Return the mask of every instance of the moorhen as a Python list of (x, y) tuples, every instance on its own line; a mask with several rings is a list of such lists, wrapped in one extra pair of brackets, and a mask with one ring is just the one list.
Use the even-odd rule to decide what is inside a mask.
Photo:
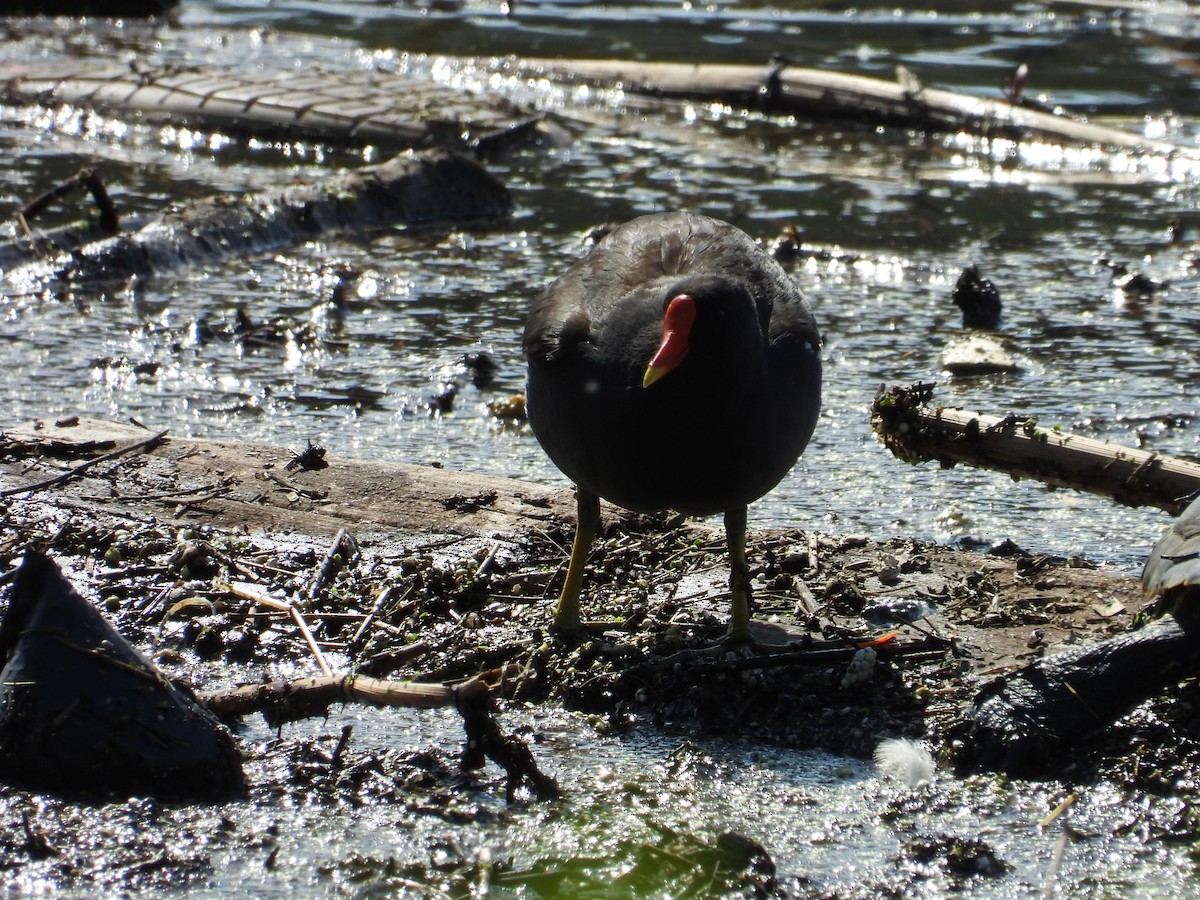
[(816, 426), (821, 392), (820, 334), (804, 298), (783, 269), (740, 230), (724, 222), (686, 211), (642, 216), (616, 228), (545, 290), (532, 307), (522, 340), (528, 364), (527, 407), (532, 430), (549, 457), (577, 486), (578, 523), (566, 578), (554, 616), (554, 631), (571, 633), (581, 629), (579, 599), (585, 562), (600, 521), (599, 497), (634, 511), (673, 510), (696, 517), (724, 512), (733, 605), (728, 634), (739, 641), (749, 638), (750, 580), (745, 558), (746, 506), (776, 486), (800, 456)]

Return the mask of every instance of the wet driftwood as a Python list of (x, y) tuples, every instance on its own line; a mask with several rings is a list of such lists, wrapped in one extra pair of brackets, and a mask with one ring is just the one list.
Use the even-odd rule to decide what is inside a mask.
[(254, 73), (167, 66), (150, 70), (92, 66), (47, 68), (29, 66), (0, 70), (0, 100), (13, 104), (66, 105), (115, 113), (135, 113), (145, 121), (247, 134), (376, 145), (394, 149), (438, 146), (487, 150), (537, 133), (542, 118), (519, 108), (503, 98), (458, 90), (410, 75), (377, 71), (365, 72)]
[(506, 188), (475, 161), (453, 152), (439, 149), (344, 173), (321, 183), (295, 184), (281, 190), (206, 199), (162, 213), (134, 230), (69, 249), (56, 248), (51, 256), (12, 267), (4, 275), (11, 288), (27, 291), (42, 288), (74, 288), (123, 282), (132, 276), (146, 278), (220, 261), (235, 255), (257, 253), (292, 245), (324, 233), (343, 230), (367, 231), (394, 225), (422, 225), (493, 218), (509, 214), (512, 200)]
[(855, 120), (953, 133), (963, 131), (989, 138), (1044, 141), (1168, 154), (1186, 153), (1180, 146), (1115, 129), (1099, 126), (996, 99), (989, 99), (921, 86), (906, 70), (896, 82), (866, 76), (799, 67), (781, 63), (763, 66), (715, 64), (654, 63), (614, 60), (565, 60), (512, 58), (483, 66), (527, 77), (543, 78), (556, 82), (618, 88), (626, 93), (681, 101), (712, 102), (802, 116)]
[(1200, 490), (1200, 463), (1040, 427), (1034, 419), (1011, 415), (1001, 418), (948, 407), (929, 407), (934, 385), (917, 384), (907, 388), (881, 389), (873, 404), (872, 424), (878, 437), (897, 458), (913, 464), (935, 459), (945, 467), (960, 463), (1007, 472), (1015, 478), (1032, 478), (1055, 486), (1068, 487), (1104, 495), (1131, 506), (1155, 506), (1177, 515)]

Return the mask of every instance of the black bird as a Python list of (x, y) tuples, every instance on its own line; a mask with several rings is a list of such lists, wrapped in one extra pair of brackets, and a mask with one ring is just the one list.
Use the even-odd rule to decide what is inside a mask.
[(746, 506), (776, 486), (803, 452), (818, 419), (821, 385), (820, 334), (805, 300), (786, 272), (742, 231), (722, 221), (686, 212), (642, 216), (612, 230), (593, 250), (548, 287), (533, 305), (523, 336), (528, 367), (527, 402), (530, 426), (552, 461), (577, 485), (578, 528), (552, 627), (569, 633), (581, 629), (579, 598), (586, 559), (599, 523), (599, 497), (634, 511), (674, 510), (699, 517), (723, 512), (730, 558), (733, 605), (728, 634), (735, 639), (749, 638), (750, 580), (745, 558)]

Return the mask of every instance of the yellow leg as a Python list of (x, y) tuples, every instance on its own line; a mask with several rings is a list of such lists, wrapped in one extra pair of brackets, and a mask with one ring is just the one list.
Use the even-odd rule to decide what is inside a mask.
[(724, 518), (730, 567), (730, 587), (732, 598), (732, 608), (727, 633), (729, 638), (736, 641), (750, 641), (751, 600), (750, 577), (745, 555), (746, 540), (747, 508), (743, 506), (726, 512)]
[(577, 487), (577, 528), (574, 538), (566, 579), (555, 610), (551, 630), (557, 633), (576, 633), (582, 629), (580, 610), (580, 597), (585, 567), (600, 522), (600, 504), (597, 496)]

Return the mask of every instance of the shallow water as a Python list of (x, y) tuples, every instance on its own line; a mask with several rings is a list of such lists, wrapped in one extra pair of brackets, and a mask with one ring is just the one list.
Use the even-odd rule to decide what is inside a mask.
[[(1199, 365), (1186, 340), (1198, 331), (1190, 242), (1169, 243), (1169, 222), (1196, 223), (1194, 173), (1163, 171), (1131, 159), (1108, 171), (1092, 154), (1028, 149), (1018, 162), (964, 152), (963, 141), (685, 107), (643, 114), (602, 96), (583, 109), (556, 92), (509, 84), (510, 93), (554, 113), (571, 138), (560, 147), (512, 153), (492, 165), (514, 190), (519, 208), (510, 225), (431, 238), (329, 241), (157, 282), (135, 297), (76, 297), (69, 303), (14, 296), (5, 301), (0, 363), (24, 376), (6, 412), (10, 418), (76, 413), (129, 417), (198, 436), (241, 436), (295, 446), (310, 437), (336, 453), (418, 461), (542, 481), (562, 482), (529, 435), (500, 429), (483, 414), (486, 402), (522, 388), (519, 329), (530, 297), (581, 252), (580, 237), (592, 224), (682, 205), (732, 220), (762, 239), (791, 224), (809, 241), (867, 257), (860, 264), (812, 263), (796, 271), (827, 334), (825, 411), (813, 443), (791, 477), (752, 511), (754, 527), (796, 525), (838, 532), (1015, 542), (1032, 550), (1086, 556), (1134, 571), (1164, 521), (1160, 513), (1113, 508), (1107, 501), (978, 472), (902, 467), (872, 439), (865, 411), (878, 385), (944, 378), (937, 358), (958, 322), (948, 295), (962, 266), (973, 261), (999, 286), (1023, 370), (1018, 376), (946, 383), (938, 398), (998, 415), (1014, 411), (1092, 435), (1182, 454), (1198, 451), (1193, 391)], [(1032, 62), (1031, 90), (1133, 128), (1160, 129), (1186, 145), (1196, 141), (1191, 75), (1168, 49), (1189, 20), (1102, 18), (1073, 9), (990, 6), (983, 12), (826, 11), (815, 5), (521, 5), (512, 17), (489, 3), (437, 8), (420, 5), (184, 4), (177, 27), (93, 28), (86, 36), (34, 29), (4, 48), (12, 61), (47, 61), (76, 55), (270, 69), (385, 67), (433, 74), (450, 83), (478, 84), (476, 74), (401, 53), (555, 53), (754, 62), (783, 47), (798, 61), (885, 76), (901, 61), (931, 85), (990, 93), (1016, 61)], [(276, 184), (313, 166), (354, 163), (353, 154), (303, 144), (281, 147), (91, 118), (38, 116), (7, 109), (0, 128), (10, 204), (88, 162), (100, 163), (123, 209), (150, 210), (171, 199)], [(194, 323), (228, 324), (239, 305), (260, 321), (285, 314), (303, 322), (330, 287), (315, 274), (322, 265), (344, 264), (363, 274), (357, 306), (339, 323), (318, 322), (323, 336), (342, 342), (329, 349), (244, 352), (234, 343), (192, 339)], [(492, 391), (465, 393), (454, 412), (435, 419), (402, 413), (436, 389), (442, 368), (479, 346), (494, 352), (502, 371)], [(1193, 279), (1148, 301), (1125, 301), (1100, 258), (1121, 260), (1159, 279)]]
[[(1193, 389), (1200, 366), (1187, 343), (1199, 328), (1191, 241), (1169, 242), (1169, 222), (1195, 226), (1195, 172), (1131, 160), (1107, 167), (1092, 154), (1033, 147), (998, 161), (970, 152), (966, 141), (676, 106), (646, 115), (603, 96), (583, 108), (556, 92), (500, 81), (492, 85), (555, 114), (570, 136), (562, 146), (511, 153), (492, 165), (514, 190), (519, 208), (510, 225), (425, 238), (336, 239), (154, 283), (134, 298), (77, 296), (69, 303), (17, 296), (4, 302), (0, 363), (24, 376), (6, 412), (10, 418), (77, 413), (129, 417), (198, 436), (241, 436), (295, 446), (309, 437), (339, 454), (418, 461), (541, 481), (562, 482), (529, 435), (500, 429), (484, 415), (485, 402), (522, 389), (519, 329), (530, 297), (581, 252), (580, 235), (597, 223), (682, 205), (729, 219), (764, 240), (793, 225), (808, 241), (867, 257), (859, 264), (812, 263), (797, 270), (827, 336), (825, 409), (816, 437), (792, 476), (752, 510), (752, 524), (940, 539), (1012, 540), (1034, 551), (1090, 556), (1135, 571), (1164, 516), (982, 472), (907, 468), (893, 460), (872, 438), (865, 412), (878, 385), (944, 378), (938, 355), (959, 321), (948, 295), (962, 266), (975, 261), (1000, 289), (1022, 373), (944, 384), (938, 399), (998, 415), (1013, 411), (1090, 435), (1186, 454), (1198, 452)], [(754, 62), (783, 47), (798, 62), (886, 76), (901, 62), (929, 84), (991, 94), (1016, 61), (1031, 62), (1030, 91), (1094, 116), (1195, 144), (1193, 76), (1169, 49), (1186, 41), (1194, 22), (1161, 18), (1099, 17), (1079, 9), (989, 5), (981, 12), (822, 9), (820, 5), (523, 4), (509, 17), (497, 5), (184, 4), (177, 27), (94, 28), (85, 36), (37, 30), (5, 45), (12, 61), (46, 61), (75, 55), (284, 70), (378, 67), (430, 73), (450, 83), (479, 84), (478, 75), (401, 52), (564, 54)], [(123, 209), (150, 210), (171, 199), (276, 184), (313, 166), (354, 163), (353, 154), (305, 145), (279, 147), (103, 120), (40, 116), (7, 110), (0, 129), (9, 204), (90, 161), (100, 163)], [(194, 340), (194, 323), (228, 324), (239, 306), (260, 321), (283, 315), (303, 322), (330, 288), (316, 271), (339, 263), (364, 274), (357, 303), (340, 323), (317, 321), (328, 349), (243, 352), (235, 342)], [(453, 413), (435, 419), (403, 412), (436, 390), (443, 368), (480, 346), (493, 352), (502, 369), (493, 390), (465, 392)], [(1178, 285), (1148, 301), (1124, 299), (1099, 258), (1110, 257)]]
[[(0, 297), (0, 364), (9, 375), (2, 422), (75, 413), (136, 419), (181, 434), (262, 440), (298, 448), (311, 438), (335, 454), (419, 462), (562, 484), (528, 432), (501, 427), (485, 414), (486, 403), (522, 390), (519, 333), (530, 298), (582, 251), (581, 236), (595, 224), (681, 205), (730, 220), (764, 240), (793, 225), (809, 243), (838, 246), (857, 260), (805, 262), (795, 270), (826, 334), (824, 412), (811, 446), (789, 479), (751, 510), (751, 527), (796, 526), (846, 534), (1014, 542), (1033, 551), (1078, 555), (1136, 572), (1166, 517), (977, 470), (906, 467), (874, 441), (866, 414), (878, 385), (937, 379), (939, 400), (994, 414), (1017, 412), (1080, 433), (1178, 454), (1200, 455), (1197, 273), (1191, 268), (1199, 219), (1195, 171), (1184, 165), (1038, 147), (982, 149), (970, 139), (770, 117), (682, 105), (643, 111), (612, 95), (572, 96), (537, 85), (496, 80), (425, 55), (553, 55), (760, 63), (782, 49), (798, 63), (889, 77), (900, 62), (929, 85), (991, 95), (1020, 61), (1032, 67), (1028, 92), (1101, 120), (1195, 147), (1200, 113), (1194, 57), (1198, 20), (1183, 15), (1098, 13), (1085, 6), (995, 2), (901, 10), (808, 3), (501, 3), (247, 2), (184, 3), (173, 25), (10, 25), (0, 63), (44, 63), (83, 57), (272, 70), (383, 68), (431, 75), (451, 85), (488, 85), (549, 113), (570, 138), (556, 147), (517, 150), (489, 163), (513, 190), (518, 208), (510, 223), (449, 233), (334, 239), (154, 282), (132, 296)], [(677, 737), (596, 738), (583, 723), (554, 722), (564, 753), (548, 754), (550, 770), (589, 787), (561, 806), (516, 813), (517, 827), (461, 832), (518, 867), (581, 848), (601, 855), (652, 819), (716, 835), (727, 821), (766, 845), (784, 873), (808, 873), (816, 890), (850, 893), (888, 872), (905, 829), (880, 827), (878, 808), (894, 798), (860, 763), (736, 744), (703, 746), (722, 774), (675, 783), (667, 768)], [(146, 212), (183, 198), (272, 186), (361, 160), (362, 153), (310, 144), (272, 144), (73, 114), (0, 110), (0, 206), (11, 208), (86, 164), (99, 165), (121, 209)], [(1054, 785), (999, 799), (981, 794), (1005, 789), (953, 782), (939, 787), (916, 829), (985, 836), (1016, 869), (994, 891), (1011, 897), (1039, 890), (1057, 834), (1036, 829)], [(1103, 837), (1075, 843), (1060, 877), (1098, 896), (1142, 890), (1184, 893), (1188, 873), (1169, 852), (1110, 837), (1113, 797), (1096, 788), (1085, 806)], [(999, 288), (1020, 374), (949, 382), (938, 356), (960, 323), (949, 294), (962, 266), (974, 262)], [(288, 887), (260, 869), (216, 866), (213, 894), (355, 890), (319, 880), (309, 862), (345, 853), (357, 839), (386, 857), (370, 813), (338, 812), (320, 820), (330, 847), (296, 827)], [(240, 306), (256, 319), (313, 319), (325, 347), (247, 350), (231, 340), (199, 340), (197, 323), (228, 326)], [(501, 369), (492, 389), (465, 388), (452, 412), (435, 417), (411, 410), (440, 386), (466, 350), (491, 351)], [(1173, 284), (1150, 299), (1129, 299), (1112, 285), (1106, 257)], [(361, 275), (341, 320), (319, 314), (332, 283), (321, 272), (343, 264)], [(365, 714), (363, 740), (408, 741), (409, 721)], [(614, 806), (626, 812), (618, 829), (606, 817)], [(663, 795), (649, 813), (643, 798)]]

